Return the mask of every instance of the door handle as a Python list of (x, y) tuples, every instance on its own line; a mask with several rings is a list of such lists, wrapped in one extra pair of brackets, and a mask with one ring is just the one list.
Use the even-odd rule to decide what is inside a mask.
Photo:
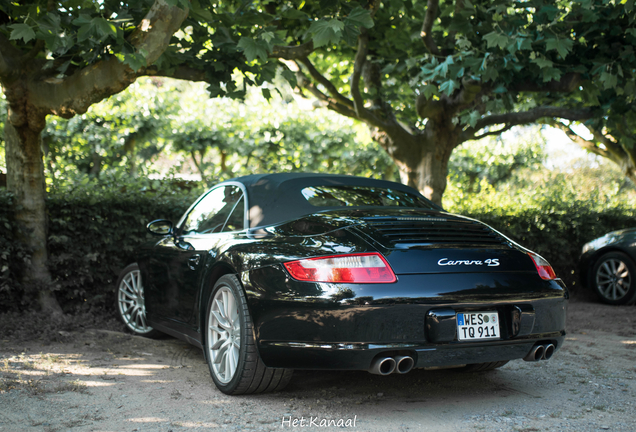
[(200, 254), (195, 254), (188, 258), (188, 267), (192, 270), (196, 270), (196, 269), (200, 262), (201, 256)]

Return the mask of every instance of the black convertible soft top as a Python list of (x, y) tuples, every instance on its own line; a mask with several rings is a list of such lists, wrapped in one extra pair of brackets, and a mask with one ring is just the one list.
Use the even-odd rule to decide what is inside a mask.
[[(413, 194), (425, 200), (416, 189), (394, 182), (353, 176), (309, 173), (278, 173), (276, 174), (257, 174), (232, 179), (227, 182), (238, 182), (245, 186), (249, 205), (248, 214), (251, 228), (270, 225), (291, 220), (320, 211), (342, 208), (343, 207), (317, 207), (309, 203), (302, 193), (302, 189), (313, 186), (358, 186), (384, 188)], [(439, 208), (431, 202), (431, 208)]]

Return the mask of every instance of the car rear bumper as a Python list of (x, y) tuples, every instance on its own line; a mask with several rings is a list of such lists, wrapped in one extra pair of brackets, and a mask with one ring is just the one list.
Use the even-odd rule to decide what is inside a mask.
[[(302, 283), (291, 280), (282, 269), (273, 266), (245, 273), (243, 279), (254, 324), (255, 335), (260, 356), (267, 366), (301, 369), (337, 369), (368, 370), (376, 357), (407, 355), (413, 357), (416, 367), (437, 367), (510, 360), (524, 358), (537, 343), (552, 343), (559, 350), (565, 337), (567, 291), (562, 281), (543, 281), (535, 275), (526, 273), (496, 273), (413, 275), (400, 275), (397, 284), (355, 285)], [(497, 311), (500, 322), (500, 340), (457, 341), (456, 313), (475, 311)]]
[(462, 343), (440, 345), (404, 343), (400, 344), (381, 344), (359, 343), (346, 344), (336, 343), (331, 344), (327, 343), (320, 344), (297, 342), (265, 342), (260, 345), (259, 350), (262, 358), (268, 366), (297, 369), (306, 369), (369, 370), (375, 359), (383, 357), (410, 356), (415, 360), (415, 368), (444, 367), (521, 359), (527, 356), (535, 345), (552, 343), (558, 351), (565, 338), (565, 331), (544, 335), (540, 338), (526, 338), (513, 341), (496, 341), (466, 344)]

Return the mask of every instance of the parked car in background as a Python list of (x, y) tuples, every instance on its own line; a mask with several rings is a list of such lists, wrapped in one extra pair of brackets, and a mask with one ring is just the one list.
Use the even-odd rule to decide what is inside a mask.
[(405, 374), (414, 368), (460, 367), (474, 371), (492, 370), (518, 358), (530, 361), (547, 360), (564, 344), (567, 289), (544, 258), (525, 249), (481, 222), (446, 212), (413, 189), (398, 183), (349, 176), (295, 173), (251, 175), (220, 183), (201, 196), (176, 224), (166, 220), (152, 221), (147, 228), (159, 238), (139, 248), (137, 261), (124, 269), (117, 282), (119, 315), (130, 330), (140, 336), (161, 332), (181, 338), (203, 349), (214, 383), (226, 394), (259, 393), (285, 387), (294, 369), (366, 370), (377, 375)]
[(611, 232), (589, 242), (583, 246), (581, 256), (579, 260), (579, 272), (582, 283), (597, 294), (603, 302), (615, 305), (624, 305), (633, 304), (636, 300), (636, 228), (632, 228)]

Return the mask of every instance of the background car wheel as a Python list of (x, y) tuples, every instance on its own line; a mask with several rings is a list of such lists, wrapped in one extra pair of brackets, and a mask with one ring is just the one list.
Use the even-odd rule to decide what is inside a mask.
[(636, 268), (630, 258), (626, 255), (620, 252), (610, 252), (603, 255), (598, 259), (593, 268), (590, 284), (601, 298), (603, 302), (616, 305), (633, 303), (636, 299)]
[(219, 279), (215, 285), (206, 309), (205, 346), (205, 356), (213, 379), (217, 387), (224, 393), (232, 395), (268, 392), (280, 390), (286, 386), (292, 377), (293, 369), (275, 369), (266, 367), (262, 362), (258, 354), (254, 338), (253, 327), (246, 300), (240, 283), (235, 275), (225, 275)]
[(137, 335), (148, 337), (156, 337), (162, 335), (159, 331), (155, 330), (146, 323), (146, 315), (144, 291), (139, 269), (137, 264), (133, 263), (128, 266), (121, 272), (117, 282), (117, 310), (120, 318), (131, 332)]
[(498, 362), (491, 362), (474, 364), (466, 365), (463, 371), (470, 372), (478, 372), (489, 371), (503, 366), (509, 362), (507, 361), (500, 361)]

